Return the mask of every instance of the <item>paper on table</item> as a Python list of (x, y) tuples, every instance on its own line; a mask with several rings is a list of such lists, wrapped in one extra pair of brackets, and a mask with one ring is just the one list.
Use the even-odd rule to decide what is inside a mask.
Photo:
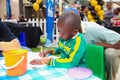
[(39, 56), (39, 52), (28, 52), (27, 57), (27, 61), (29, 64), (31, 60), (32, 61), (34, 59), (40, 59), (42, 57)]
[[(29, 70), (30, 69), (36, 69), (41, 68), (46, 66), (46, 64), (42, 65), (31, 65), (30, 62), (34, 59), (44, 59), (39, 56), (39, 52), (30, 52), (29, 51), (28, 55), (27, 59), (28, 57), (27, 61), (28, 65), (27, 64)], [(50, 55), (52, 56), (48, 56), (54, 58), (59, 58), (55, 56)]]
[(30, 62), (34, 59), (43, 59), (39, 56), (39, 52), (34, 52), (36, 53), (32, 52), (29, 52), (27, 56), (27, 67), (29, 70), (36, 69), (47, 66), (45, 65), (31, 65)]

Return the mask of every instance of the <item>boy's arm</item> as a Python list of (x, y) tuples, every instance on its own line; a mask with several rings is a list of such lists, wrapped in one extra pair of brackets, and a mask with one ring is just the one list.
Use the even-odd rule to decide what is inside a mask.
[(45, 58), (41, 59), (35, 59), (30, 62), (30, 64), (35, 65), (40, 65), (47, 64), (51, 58)]
[(61, 48), (57, 47), (53, 49), (53, 54), (60, 54), (60, 49)]
[(46, 53), (57, 54), (59, 54), (60, 50), (59, 52), (59, 48), (55, 48), (50, 50), (49, 51), (48, 49)]
[(85, 43), (83, 42), (85, 41), (80, 41), (82, 40), (78, 37), (76, 40), (75, 46), (74, 46), (73, 50), (69, 53), (69, 57), (64, 58), (60, 58), (54, 59), (55, 58), (50, 59), (49, 63), (47, 63), (51, 66), (53, 66), (60, 67), (69, 68), (73, 67), (78, 66), (78, 65), (82, 58), (85, 53), (86, 47)]
[[(35, 65), (49, 64), (48, 63), (49, 61), (50, 63), (51, 59), (50, 57), (46, 57), (48, 58), (39, 59), (35, 59), (30, 62), (30, 64)], [(44, 55), (40, 55), (43, 53), (38, 54), (41, 56), (44, 56), (45, 58), (45, 55), (50, 54), (48, 53), (55, 54), (55, 51), (59, 50), (58, 49), (57, 47), (54, 51), (54, 49), (48, 50), (47, 49), (44, 53)]]

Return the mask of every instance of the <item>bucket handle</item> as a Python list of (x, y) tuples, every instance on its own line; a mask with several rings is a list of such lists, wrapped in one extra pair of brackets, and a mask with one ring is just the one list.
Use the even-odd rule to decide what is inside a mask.
[(5, 69), (11, 69), (15, 67), (22, 62), (25, 57), (26, 56), (22, 56), (22, 57), (15, 65), (8, 67), (6, 67), (4, 66)]

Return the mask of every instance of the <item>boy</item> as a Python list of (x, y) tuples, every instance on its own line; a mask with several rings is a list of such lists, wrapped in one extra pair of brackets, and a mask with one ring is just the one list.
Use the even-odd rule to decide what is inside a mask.
[(112, 26), (115, 27), (119, 27), (120, 25), (120, 13), (119, 15), (120, 11), (120, 8), (116, 8), (115, 10), (114, 8), (114, 16), (111, 20)]
[(104, 17), (105, 25), (103, 26), (107, 27), (110, 27), (111, 25), (111, 18), (113, 18), (114, 14), (112, 4), (112, 2), (107, 2), (106, 4), (107, 10), (105, 10), (105, 13)]
[(46, 58), (42, 60), (38, 59), (36, 59), (30, 62), (30, 63), (34, 65), (35, 64), (47, 64), (51, 66), (59, 67), (64, 68), (69, 68), (79, 66), (85, 67), (86, 61), (86, 43), (84, 38), (80, 32), (79, 34), (80, 26), (81, 28), (81, 23), (79, 15), (78, 15), (72, 11), (66, 10), (59, 18), (57, 24), (60, 37), (59, 40), (58, 44), (58, 48), (54, 48), (53, 50), (46, 50), (41, 52), (40, 55), (41, 57), (45, 57), (46, 55), (50, 53), (53, 54), (61, 54), (60, 58), (55, 58), (57, 59), (51, 58)]

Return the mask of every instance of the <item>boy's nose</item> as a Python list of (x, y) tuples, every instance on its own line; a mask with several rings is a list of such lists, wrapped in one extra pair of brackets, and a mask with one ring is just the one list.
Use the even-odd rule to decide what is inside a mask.
[(59, 31), (59, 37), (62, 37), (62, 35)]

